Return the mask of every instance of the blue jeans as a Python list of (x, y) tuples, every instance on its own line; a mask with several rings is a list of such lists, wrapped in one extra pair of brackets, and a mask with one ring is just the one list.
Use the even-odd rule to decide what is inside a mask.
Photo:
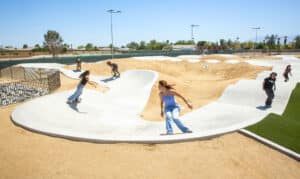
[(69, 102), (73, 102), (77, 99), (79, 98), (82, 93), (84, 86), (85, 85), (79, 84), (77, 87), (76, 91), (71, 95), (68, 99)]
[(166, 125), (167, 134), (173, 134), (173, 130), (172, 128), (171, 121), (175, 121), (174, 122), (179, 129), (184, 133), (188, 132), (189, 130), (188, 128), (184, 126), (180, 120), (178, 119), (179, 115), (180, 108), (177, 106), (175, 107), (169, 107), (165, 108)]

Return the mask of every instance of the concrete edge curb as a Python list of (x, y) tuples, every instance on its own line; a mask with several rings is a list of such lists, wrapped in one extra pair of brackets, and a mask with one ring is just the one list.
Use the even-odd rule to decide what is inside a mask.
[(284, 147), (269, 140), (260, 136), (256, 135), (256, 134), (249, 131), (245, 129), (240, 129), (239, 132), (244, 135), (252, 138), (268, 146), (269, 146), (274, 149), (291, 157), (297, 160), (298, 161), (300, 161), (300, 154), (297, 153), (289, 149)]

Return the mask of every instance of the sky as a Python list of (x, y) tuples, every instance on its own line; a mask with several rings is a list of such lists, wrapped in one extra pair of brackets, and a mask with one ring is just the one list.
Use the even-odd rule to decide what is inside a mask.
[(0, 0), (0, 45), (5, 46), (9, 45), (17, 47), (22, 47), (24, 43), (32, 46), (43, 43), (43, 35), (49, 30), (54, 30), (60, 33), (65, 43), (71, 44), (74, 47), (88, 43), (92, 43), (98, 46), (105, 46), (109, 44), (111, 40), (110, 31), (110, 14), (105, 11), (110, 9), (121, 10), (122, 13), (113, 15), (113, 21), (114, 43), (118, 46), (124, 45), (132, 41), (148, 41), (154, 39), (161, 41), (168, 40), (174, 42), (178, 40), (191, 40), (191, 24), (197, 24), (200, 26), (194, 29), (194, 33), (195, 41), (206, 40), (215, 42), (222, 38), (225, 39), (235, 39), (239, 37), (241, 41), (255, 40), (255, 31), (250, 27), (263, 27), (258, 32), (258, 36), (261, 38), (268, 34), (277, 34), (281, 36), (286, 35), (290, 37), (300, 34), (300, 0), (294, 0), (184, 0), (87, 0)]

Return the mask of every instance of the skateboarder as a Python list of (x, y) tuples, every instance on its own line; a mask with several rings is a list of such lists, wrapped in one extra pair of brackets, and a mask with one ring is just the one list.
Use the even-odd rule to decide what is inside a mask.
[(192, 106), (182, 95), (175, 91), (173, 87), (165, 81), (164, 80), (160, 80), (159, 82), (159, 86), (158, 86), (160, 93), (159, 93), (161, 104), (161, 114), (162, 118), (165, 114), (166, 121), (166, 125), (167, 135), (172, 135), (173, 131), (171, 123), (173, 120), (177, 127), (184, 133), (192, 133), (192, 131), (181, 123), (181, 122), (178, 118), (179, 116), (180, 108), (178, 104), (177, 104), (175, 100), (175, 96), (176, 96), (182, 99), (190, 109), (194, 108)]
[(287, 65), (287, 66), (283, 74), (283, 75), (285, 79), (284, 81), (287, 82), (289, 79), (289, 75), (292, 75), (291, 71), (292, 69), (291, 70), (291, 65)]
[(76, 71), (81, 71), (81, 64), (82, 64), (80, 59), (79, 57), (76, 61)]
[(79, 79), (80, 77), (80, 81), (75, 92), (69, 97), (67, 103), (71, 104), (72, 103), (76, 102), (78, 103), (80, 102), (80, 98), (79, 97), (81, 96), (83, 89), (87, 83), (91, 84), (92, 85), (96, 88), (96, 83), (89, 81), (89, 77), (90, 73), (88, 70), (86, 71), (81, 74), (80, 73)]
[(115, 63), (111, 63), (113, 62), (109, 61), (108, 60), (107, 65), (111, 67), (112, 71), (113, 77), (117, 77), (116, 78), (120, 77), (120, 74), (118, 70), (118, 65)]
[(265, 106), (266, 108), (270, 108), (272, 106), (272, 102), (274, 97), (274, 91), (276, 90), (276, 86), (275, 84), (277, 73), (273, 72), (272, 72), (269, 77), (265, 78), (263, 84), (263, 89), (265, 92), (267, 96), (267, 98), (265, 102)]

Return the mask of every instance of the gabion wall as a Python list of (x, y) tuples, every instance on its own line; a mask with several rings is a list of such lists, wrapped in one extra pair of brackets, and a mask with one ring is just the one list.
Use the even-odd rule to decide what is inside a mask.
[(3, 106), (23, 101), (32, 98), (48, 94), (60, 86), (60, 72), (55, 70), (36, 69), (32, 68), (14, 67), (11, 67), (0, 70), (0, 85), (0, 106)]

